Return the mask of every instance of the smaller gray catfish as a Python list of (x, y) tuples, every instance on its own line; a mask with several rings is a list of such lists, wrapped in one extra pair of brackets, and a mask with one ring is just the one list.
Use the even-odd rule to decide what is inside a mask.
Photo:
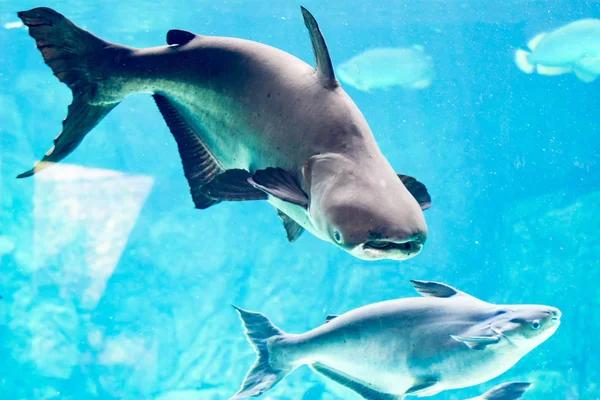
[(300, 365), (308, 365), (315, 371), (355, 392), (368, 400), (400, 400), (407, 395), (432, 396), (444, 390), (463, 388), (484, 383), (507, 371), (524, 356), (551, 336), (560, 325), (561, 312), (554, 307), (539, 305), (495, 305), (481, 300), (442, 283), (411, 280), (412, 285), (422, 297), (391, 300), (360, 307), (338, 316), (330, 314), (324, 324), (303, 334), (287, 334), (272, 324), (264, 315), (235, 307), (243, 321), (247, 338), (258, 354), (258, 358), (246, 376), (239, 391), (230, 400), (257, 396), (268, 390)]

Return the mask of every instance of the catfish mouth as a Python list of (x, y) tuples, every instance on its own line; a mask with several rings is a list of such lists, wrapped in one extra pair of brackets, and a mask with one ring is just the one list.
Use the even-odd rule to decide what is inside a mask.
[(418, 235), (402, 241), (396, 240), (369, 240), (358, 247), (362, 250), (364, 260), (365, 259), (386, 259), (405, 260), (413, 257), (419, 254), (421, 251), (425, 240), (423, 235)]
[(364, 249), (389, 250), (399, 250), (404, 252), (419, 251), (416, 248), (422, 246), (412, 241), (398, 243), (396, 242), (385, 241), (373, 240), (374, 241), (369, 241), (363, 244)]

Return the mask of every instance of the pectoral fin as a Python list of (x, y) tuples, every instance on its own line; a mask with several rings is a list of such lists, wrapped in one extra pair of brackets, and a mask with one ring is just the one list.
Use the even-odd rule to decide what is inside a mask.
[(417, 201), (421, 207), (422, 211), (428, 209), (432, 204), (430, 196), (425, 185), (417, 180), (413, 177), (405, 175), (398, 174), (398, 176), (407, 189), (413, 196)]
[(247, 180), (252, 176), (248, 171), (240, 169), (231, 169), (217, 175), (209, 182), (200, 188), (202, 194), (210, 198), (221, 201), (239, 201), (262, 200), (266, 200), (268, 197), (266, 193), (252, 186)]
[(498, 343), (500, 340), (500, 336), (471, 336), (451, 335), (452, 339), (463, 343), (472, 349), (478, 350), (482, 350), (489, 345)]
[(308, 208), (309, 201), (308, 196), (303, 190), (290, 173), (283, 169), (279, 168), (265, 168), (267, 169), (257, 171), (247, 180), (251, 185), (260, 190), (279, 199), (298, 205), (304, 208)]
[(353, 391), (364, 398), (366, 400), (401, 400), (403, 397), (392, 394), (381, 392), (371, 388), (356, 379), (336, 370), (319, 363), (311, 364), (311, 368), (316, 372)]
[[(286, 231), (287, 237), (289, 242), (293, 242), (297, 240), (301, 235), (304, 231), (304, 228), (300, 225), (294, 220), (282, 211), (277, 210), (278, 214), (284, 225)], [(261, 193), (265, 193), (261, 191)]]

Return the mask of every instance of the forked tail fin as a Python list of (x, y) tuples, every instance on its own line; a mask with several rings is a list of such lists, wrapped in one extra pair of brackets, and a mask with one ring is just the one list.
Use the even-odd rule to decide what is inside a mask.
[(278, 328), (272, 324), (268, 318), (260, 313), (250, 312), (234, 306), (239, 314), (245, 328), (245, 333), (248, 340), (257, 353), (258, 358), (247, 374), (239, 390), (230, 400), (237, 400), (239, 399), (258, 396), (271, 388), (293, 370), (293, 365), (279, 366), (273, 366), (270, 362), (270, 354), (269, 343), (272, 343), (279, 336), (285, 336), (286, 334)]
[(515, 53), (515, 57), (514, 58), (516, 66), (523, 72), (527, 74), (532, 74), (535, 70), (535, 65), (529, 62), (528, 58), (531, 53), (525, 50), (517, 49)]
[(17, 13), (19, 17), (29, 29), (29, 34), (34, 38), (46, 64), (50, 66), (55, 76), (72, 90), (73, 100), (68, 109), (68, 114), (63, 123), (63, 131), (54, 139), (54, 145), (38, 163), (29, 171), (20, 174), (18, 178), (28, 177), (53, 163), (60, 161), (73, 151), (93, 127), (120, 102), (120, 99), (106, 102), (99, 101), (97, 81), (103, 79), (104, 67), (116, 55), (115, 51), (121, 51), (118, 47), (97, 37), (74, 24), (59, 13), (49, 8), (43, 7)]

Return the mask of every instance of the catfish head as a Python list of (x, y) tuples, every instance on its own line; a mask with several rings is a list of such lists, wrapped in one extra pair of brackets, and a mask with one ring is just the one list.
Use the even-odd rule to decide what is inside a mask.
[(456, 340), (464, 343), (469, 347), (475, 349), (483, 349), (492, 345), (496, 351), (500, 350), (505, 353), (518, 353), (522, 356), (541, 344), (554, 334), (560, 325), (561, 311), (554, 307), (541, 305), (508, 305), (500, 307), (490, 316), (486, 320), (470, 329), (466, 334), (451, 337)]
[(504, 313), (498, 316), (492, 323), (490, 327), (501, 339), (505, 339), (511, 345), (523, 349), (530, 350), (536, 347), (545, 341), (554, 334), (560, 325), (561, 312), (556, 308), (548, 306), (536, 305), (516, 305), (514, 306), (507, 306)]
[(310, 188), (310, 200), (308, 211), (311, 222), (322, 238), (331, 242), (356, 257), (367, 260), (391, 259), (404, 260), (414, 257), (420, 253), (427, 237), (427, 227), (422, 210), (430, 206), (431, 200), (425, 186), (411, 177), (396, 174), (387, 162), (371, 163), (368, 169), (360, 169), (361, 164), (341, 154), (329, 153), (311, 157), (305, 164), (303, 173), (306, 186)]

